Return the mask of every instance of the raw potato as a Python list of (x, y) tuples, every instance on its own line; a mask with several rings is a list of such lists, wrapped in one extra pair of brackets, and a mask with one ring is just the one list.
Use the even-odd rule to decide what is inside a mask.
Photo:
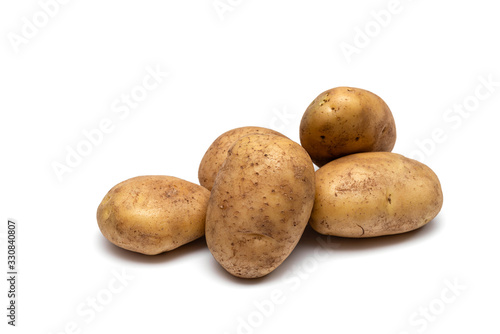
[(204, 235), (204, 225), (207, 205), (210, 194), (208, 190), (196, 184), (172, 176), (139, 176), (120, 183), (113, 187), (103, 199), (97, 210), (97, 221), (102, 234), (112, 243), (124, 249), (149, 255), (153, 255), (168, 251), (190, 242)]
[(439, 212), (443, 203), (443, 196), (439, 180), (435, 173), (426, 165), (398, 154), (385, 152), (357, 153), (331, 162), (319, 169), (316, 173), (316, 189), (315, 202), (310, 221), (311, 226), (318, 232), (323, 234), (344, 237), (363, 238), (402, 233), (417, 229), (432, 220)]
[(207, 244), (214, 258), (232, 275), (245, 278), (255, 278), (264, 276), (276, 269), (288, 256), (296, 246), (308, 222), (314, 201), (314, 169), (311, 159), (301, 146), (287, 138), (273, 135), (249, 135), (236, 141), (229, 151), (227, 157), (216, 178), (208, 204), (206, 224), (206, 236)]
[(218, 137), (210, 146), (203, 157), (199, 167), (198, 176), (200, 184), (209, 190), (211, 190), (215, 179), (220, 167), (226, 158), (228, 149), (233, 145), (235, 141), (244, 136), (251, 134), (271, 134), (285, 137), (279, 132), (266, 128), (251, 126), (243, 127), (230, 130)]
[(310, 155), (314, 163), (320, 167), (333, 160), (343, 156), (359, 152), (392, 151), (396, 140), (396, 129), (393, 116), (388, 106), (380, 97), (366, 90), (348, 87), (339, 87), (323, 92), (309, 105), (303, 116), (300, 126), (300, 140), (302, 145)]

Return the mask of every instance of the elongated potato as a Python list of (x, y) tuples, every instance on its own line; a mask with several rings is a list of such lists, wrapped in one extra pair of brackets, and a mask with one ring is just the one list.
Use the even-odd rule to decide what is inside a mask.
[(315, 202), (309, 223), (317, 232), (328, 235), (357, 238), (363, 238), (402, 233), (416, 229), (428, 223), (439, 213), (443, 203), (443, 196), (441, 186), (437, 176), (430, 168), (419, 162), (394, 153), (384, 152), (372, 152), (349, 155), (333, 161), (320, 168), (316, 173), (316, 189)]
[(321, 94), (309, 105), (302, 118), (300, 126), (300, 140), (302, 145), (310, 155), (314, 163), (320, 167), (333, 160), (347, 155), (361, 152), (392, 151), (396, 140), (396, 131), (395, 122), (391, 111), (385, 102), (380, 97), (373, 93), (359, 88), (347, 87), (338, 87), (326, 91)]
[(154, 255), (177, 248), (204, 235), (204, 225), (208, 201), (210, 194), (208, 190), (196, 184), (172, 176), (139, 176), (122, 182), (113, 187), (106, 195), (99, 206), (97, 212), (97, 222), (102, 233), (109, 241), (118, 246), (125, 249), (149, 255)]
[(245, 278), (255, 278), (267, 275), (280, 265), (294, 249), (308, 222), (314, 200), (314, 167), (308, 154), (301, 146), (287, 138), (273, 135), (248, 135), (237, 140), (231, 148), (216, 178), (207, 209), (206, 230), (207, 245), (215, 259), (232, 275)]
[(232, 129), (219, 136), (211, 145), (206, 152), (200, 163), (198, 174), (198, 177), (200, 184), (209, 190), (211, 190), (215, 179), (220, 167), (224, 161), (227, 155), (227, 152), (237, 139), (250, 134), (271, 134), (285, 137), (279, 132), (266, 128), (250, 126)]

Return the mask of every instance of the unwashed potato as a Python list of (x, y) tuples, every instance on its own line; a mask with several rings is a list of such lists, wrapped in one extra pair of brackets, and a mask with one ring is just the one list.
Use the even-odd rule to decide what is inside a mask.
[(198, 174), (199, 181), (201, 185), (210, 190), (211, 190), (215, 179), (220, 167), (226, 158), (228, 149), (233, 145), (235, 141), (244, 136), (251, 134), (271, 134), (285, 137), (280, 133), (270, 129), (252, 126), (247, 126), (233, 129), (226, 132), (219, 136), (211, 145), (206, 152), (200, 164)]
[(204, 225), (207, 205), (210, 194), (208, 190), (196, 184), (172, 176), (140, 176), (123, 181), (112, 188), (106, 195), (99, 206), (97, 212), (97, 222), (102, 233), (109, 241), (118, 246), (125, 249), (149, 255), (153, 255), (168, 251), (190, 242), (204, 235)]
[(314, 168), (311, 160), (306, 151), (298, 144), (285, 137), (272, 135), (248, 135), (237, 140), (231, 148), (216, 178), (211, 194), (207, 210), (206, 229), (207, 244), (214, 258), (232, 275), (245, 278), (255, 278), (267, 275), (279, 266), (290, 254), (299, 240), (308, 222), (314, 200)]
[(309, 105), (303, 116), (300, 126), (300, 140), (302, 145), (310, 155), (314, 163), (320, 167), (333, 160), (346, 155), (362, 152), (381, 151), (391, 152), (396, 142), (396, 130), (394, 118), (387, 104), (378, 96), (366, 90), (348, 87), (339, 87), (323, 92)]
[(343, 237), (362, 238), (402, 233), (417, 229), (431, 221), (440, 212), (443, 202), (443, 196), (441, 186), (437, 176), (430, 168), (419, 162), (394, 153), (384, 152), (372, 152), (349, 155), (333, 161), (320, 168), (316, 173), (316, 191), (314, 207), (310, 219), (310, 225), (318, 232), (323, 234)]

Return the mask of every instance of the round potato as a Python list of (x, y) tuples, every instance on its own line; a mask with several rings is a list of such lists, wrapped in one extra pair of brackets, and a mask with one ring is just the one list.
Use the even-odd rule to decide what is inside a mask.
[(380, 97), (366, 90), (348, 87), (339, 87), (323, 92), (309, 105), (303, 116), (300, 126), (300, 140), (302, 145), (310, 155), (314, 163), (320, 167), (333, 160), (343, 156), (359, 152), (392, 151), (396, 140), (396, 130), (394, 118), (388, 106)]
[(308, 154), (301, 146), (287, 138), (273, 135), (248, 135), (237, 140), (231, 148), (216, 178), (211, 194), (207, 210), (206, 229), (207, 244), (214, 258), (232, 275), (245, 278), (255, 278), (267, 275), (279, 266), (290, 254), (299, 240), (308, 222), (314, 200), (314, 167)]
[(443, 196), (441, 186), (437, 176), (430, 168), (419, 162), (394, 153), (382, 152), (372, 152), (354, 154), (332, 161), (316, 171), (316, 190), (314, 207), (310, 219), (310, 224), (318, 233), (343, 237), (362, 238), (403, 233), (419, 228), (433, 219), (440, 212), (443, 202)]
[(281, 133), (270, 129), (252, 126), (248, 126), (246, 127), (242, 127), (230, 130), (219, 136), (211, 145), (206, 152), (200, 163), (198, 174), (198, 177), (200, 184), (209, 190), (211, 190), (215, 179), (220, 167), (226, 158), (228, 149), (233, 145), (235, 141), (244, 136), (251, 134), (269, 134), (283, 136)]
[(113, 187), (106, 195), (100, 204), (97, 211), (97, 221), (102, 234), (112, 243), (122, 248), (147, 255), (153, 255), (168, 251), (190, 242), (204, 235), (204, 223), (210, 191), (196, 184), (172, 176), (139, 176), (122, 182)]

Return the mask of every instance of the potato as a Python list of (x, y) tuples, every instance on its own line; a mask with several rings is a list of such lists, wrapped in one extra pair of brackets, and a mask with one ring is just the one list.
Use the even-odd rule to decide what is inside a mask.
[(350, 155), (333, 161), (320, 168), (316, 173), (316, 191), (314, 207), (310, 219), (310, 224), (318, 233), (343, 237), (362, 238), (402, 233), (417, 229), (431, 221), (439, 212), (443, 203), (443, 196), (439, 180), (435, 173), (426, 165), (398, 154), (385, 152), (371, 152)]
[(196, 184), (172, 176), (139, 176), (122, 182), (113, 187), (106, 195), (100, 204), (97, 211), (97, 221), (102, 234), (112, 243), (122, 248), (147, 255), (153, 255), (168, 251), (190, 242), (204, 235), (204, 223), (210, 191)]
[(200, 164), (198, 174), (199, 181), (201, 185), (210, 190), (211, 190), (216, 176), (227, 155), (227, 152), (231, 146), (237, 139), (250, 134), (272, 134), (285, 137), (280, 133), (270, 129), (252, 126), (243, 127), (230, 130), (218, 137), (211, 145), (206, 152)]
[(216, 178), (211, 194), (207, 210), (206, 229), (207, 244), (214, 258), (232, 275), (245, 278), (255, 278), (267, 275), (279, 266), (293, 250), (300, 238), (308, 222), (314, 200), (314, 169), (311, 159), (301, 146), (287, 138), (279, 136), (254, 134), (243, 137), (236, 141), (231, 148)]
[(314, 163), (320, 167), (333, 160), (352, 153), (379, 151), (392, 151), (396, 140), (396, 130), (393, 116), (388, 106), (380, 97), (366, 90), (348, 87), (339, 87), (323, 92), (309, 105), (303, 116), (300, 126), (300, 140), (302, 145), (310, 155)]

